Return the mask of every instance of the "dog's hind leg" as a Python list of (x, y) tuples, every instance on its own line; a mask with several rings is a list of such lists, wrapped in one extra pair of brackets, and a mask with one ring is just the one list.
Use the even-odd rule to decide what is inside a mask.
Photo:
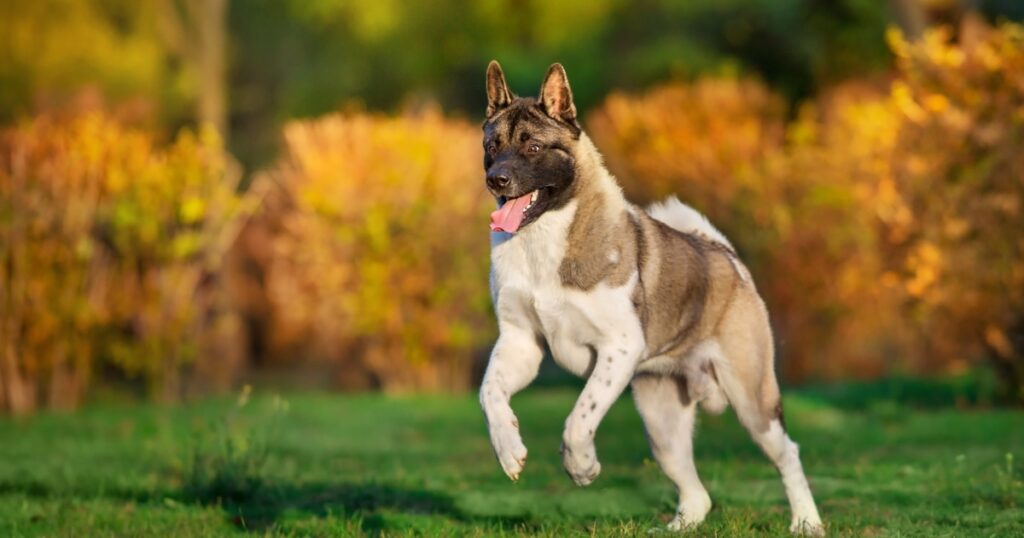
[(724, 355), (715, 362), (720, 385), (734, 408), (740, 421), (750, 433), (755, 441), (772, 461), (781, 475), (792, 512), (791, 531), (796, 534), (823, 535), (824, 530), (800, 460), (798, 446), (789, 437), (784, 428), (780, 394), (773, 368), (773, 347), (766, 317), (753, 308), (727, 314), (718, 340)]
[(702, 524), (711, 506), (710, 497), (699, 479), (693, 457), (692, 438), (696, 415), (696, 402), (689, 399), (684, 379), (667, 376), (641, 374), (632, 380), (633, 397), (644, 423), (650, 445), (655, 458), (664, 472), (674, 483), (680, 495), (676, 515), (669, 524), (671, 531)]

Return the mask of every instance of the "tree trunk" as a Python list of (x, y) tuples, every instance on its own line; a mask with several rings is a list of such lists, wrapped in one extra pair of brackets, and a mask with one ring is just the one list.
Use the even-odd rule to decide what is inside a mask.
[(12, 344), (6, 343), (0, 357), (0, 394), (3, 398), (0, 402), (0, 408), (5, 408), (14, 415), (25, 415), (35, 410), (35, 391), (30, 381), (25, 378), (19, 370), (14, 349)]
[(198, 45), (195, 52), (195, 60), (199, 76), (200, 90), (198, 105), (198, 115), (201, 122), (212, 125), (226, 141), (227, 135), (226, 84), (225, 80), (226, 32), (225, 22), (228, 4), (228, 0), (189, 0), (192, 5), (190, 10), (195, 18)]
[(889, 0), (890, 8), (896, 21), (906, 38), (910, 41), (914, 41), (920, 38), (923, 34), (928, 24), (927, 14), (920, 0)]
[(228, 0), (162, 0), (157, 5), (159, 27), (169, 51), (195, 70), (199, 83), (199, 94), (197, 98), (197, 122), (214, 126), (223, 139), (227, 139), (226, 73), (227, 17)]
[(84, 346), (89, 345), (72, 338), (67, 345), (58, 347), (52, 368), (46, 394), (47, 406), (51, 409), (67, 411), (73, 410), (78, 407), (83, 398), (86, 379), (86, 373), (81, 365), (81, 361), (68, 353), (85, 353)]

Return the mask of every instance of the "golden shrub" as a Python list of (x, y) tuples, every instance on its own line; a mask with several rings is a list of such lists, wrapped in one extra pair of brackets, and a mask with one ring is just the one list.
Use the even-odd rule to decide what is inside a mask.
[(266, 299), (263, 314), (275, 334), (268, 347), (271, 355), (313, 355), (336, 363), (343, 383), (379, 386), (387, 390), (463, 388), (469, 383), (472, 354), (493, 338), (487, 283), (488, 262), (487, 215), (493, 205), (483, 186), (479, 129), (431, 111), (397, 118), (360, 114), (342, 114), (290, 124), (285, 129), (285, 158), (276, 170), (261, 180), (270, 192), (266, 211), (248, 232), (248, 251), (261, 269)]
[[(491, 343), (493, 332), (487, 289), (487, 213), (494, 207), (482, 184), (480, 129), (431, 111), (396, 117), (352, 113), (293, 123), (285, 128), (285, 157), (243, 197), (236, 194), (236, 176), (215, 135), (184, 133), (164, 148), (148, 134), (98, 115), (42, 116), (0, 133), (0, 407), (23, 412), (42, 402), (66, 406), (78, 401), (99, 366), (146, 379), (152, 388), (174, 392), (183, 366), (201, 354), (209, 332), (222, 325), (214, 282), (226, 273), (238, 300), (255, 321), (264, 352), (273, 361), (312, 357), (330, 362), (343, 383), (395, 390), (464, 388), (470, 380), (474, 354)], [(675, 192), (723, 226), (751, 268), (772, 312), (783, 372), (790, 379), (959, 372), (987, 356), (1018, 400), (1024, 398), (1024, 112), (1024, 29), (1017, 24), (990, 29), (969, 19), (955, 43), (949, 31), (935, 30), (915, 44), (890, 34), (897, 65), (888, 91), (868, 82), (848, 82), (803, 105), (789, 123), (781, 100), (756, 81), (710, 79), (658, 88), (638, 97), (615, 94), (587, 120), (588, 129), (633, 198), (645, 201)], [(234, 244), (242, 220), (258, 197), (264, 204)], [(240, 255), (224, 255), (231, 243)]]
[(856, 85), (840, 89), (803, 108), (798, 119), (786, 126), (781, 100), (755, 81), (699, 80), (690, 87), (674, 84), (633, 99), (614, 95), (593, 117), (595, 138), (613, 171), (622, 178), (628, 192), (641, 193), (641, 199), (677, 193), (726, 230), (754, 273), (769, 306), (778, 337), (783, 373), (790, 379), (858, 374), (881, 374), (892, 331), (875, 331), (890, 318), (874, 313), (892, 311), (891, 295), (876, 285), (883, 268), (874, 231), (877, 219), (872, 196), (886, 170), (897, 127), (881, 93)]
[(779, 147), (783, 141), (785, 108), (782, 100), (756, 80), (700, 79), (691, 85), (676, 83), (656, 88), (637, 98), (615, 93), (607, 99), (603, 106), (588, 117), (588, 131), (605, 154), (609, 165), (620, 177), (629, 196), (635, 200), (648, 201), (676, 193), (715, 217), (726, 217), (752, 166), (769, 152)]
[(909, 305), (927, 339), (928, 365), (939, 362), (962, 369), (971, 360), (988, 356), (1013, 398), (1024, 402), (1024, 233), (1024, 97), (1024, 26), (1008, 23), (994, 29), (968, 17), (956, 43), (947, 29), (933, 30), (917, 43), (907, 43), (896, 32), (889, 36), (902, 76), (893, 86), (892, 98), (901, 122), (894, 172), (899, 194), (914, 216), (907, 232), (901, 270), (913, 302)]
[(894, 191), (892, 159), (899, 122), (883, 93), (853, 87), (836, 89), (826, 98), (806, 107), (790, 126), (787, 146), (761, 163), (751, 220), (759, 226), (753, 234), (763, 240), (756, 244), (759, 283), (768, 301), (778, 332), (782, 371), (791, 379), (852, 376), (870, 377), (912, 369), (906, 354), (912, 330), (901, 310), (902, 296), (898, 277), (885, 278), (890, 245), (885, 229), (903, 224), (909, 214)]
[[(898, 64), (889, 91), (872, 90), (872, 84), (847, 83), (802, 106), (796, 119), (785, 127), (785, 143), (765, 134), (779, 129), (774, 97), (736, 90), (737, 82), (699, 82), (689, 89), (672, 86), (635, 98), (613, 96), (594, 118), (595, 136), (613, 170), (630, 183), (626, 190), (660, 196), (673, 190), (721, 223), (751, 265), (772, 312), (784, 371), (791, 380), (808, 377), (875, 376), (890, 373), (948, 373), (961, 371), (980, 358), (989, 357), (1017, 400), (1024, 397), (1024, 250), (1024, 92), (1024, 27), (1010, 23), (993, 30), (969, 18), (955, 43), (949, 30), (931, 30), (920, 42), (907, 43), (895, 32), (889, 36)], [(726, 105), (735, 99), (750, 99), (748, 107)]]
[(229, 240), (240, 206), (228, 162), (214, 133), (205, 131), (198, 137), (185, 131), (166, 150), (155, 146), (148, 133), (121, 125), (98, 113), (69, 117), (41, 116), (3, 132), (0, 142), (0, 340), (0, 406), (25, 412), (44, 400), (55, 406), (71, 406), (81, 398), (93, 372), (102, 362), (131, 376), (142, 375), (153, 389), (174, 390), (180, 365), (196, 356), (204, 309), (203, 279), (213, 271)]

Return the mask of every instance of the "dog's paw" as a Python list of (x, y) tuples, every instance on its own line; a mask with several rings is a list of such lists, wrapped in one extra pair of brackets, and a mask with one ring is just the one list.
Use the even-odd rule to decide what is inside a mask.
[(518, 480), (526, 462), (528, 452), (517, 429), (511, 425), (503, 428), (492, 428), (490, 433), (493, 448), (501, 466), (506, 475), (513, 481)]
[(825, 530), (821, 520), (794, 519), (790, 527), (790, 532), (797, 536), (815, 537), (815, 538), (825, 536)]
[(688, 521), (686, 517), (682, 514), (677, 513), (667, 525), (667, 529), (670, 531), (675, 532), (690, 530), (694, 528), (700, 524), (700, 522), (694, 522)]
[(578, 486), (587, 486), (593, 482), (599, 474), (601, 470), (601, 466), (596, 456), (596, 451), (593, 443), (586, 444), (581, 447), (574, 448), (570, 448), (569, 445), (563, 443), (561, 450), (563, 458), (563, 465), (567, 473)]
[(681, 503), (674, 518), (669, 522), (668, 526), (669, 530), (676, 531), (691, 529), (696, 527), (703, 523), (707, 515), (711, 508), (711, 500), (705, 491), (702, 495), (692, 495)]

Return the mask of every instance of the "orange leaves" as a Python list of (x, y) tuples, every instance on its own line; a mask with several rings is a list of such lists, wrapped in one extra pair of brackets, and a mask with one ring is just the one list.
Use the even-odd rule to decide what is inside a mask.
[(634, 197), (649, 200), (678, 192), (699, 204), (718, 208), (738, 193), (743, 183), (742, 177), (748, 167), (782, 143), (784, 107), (781, 100), (756, 81), (704, 79), (692, 85), (672, 84), (652, 90), (637, 99), (614, 93), (602, 107), (588, 118), (587, 127), (598, 145), (605, 153), (611, 166), (623, 179), (628, 193)]
[(919, 42), (907, 42), (894, 30), (887, 36), (900, 67), (887, 92), (862, 83), (847, 83), (802, 106), (796, 120), (785, 127), (785, 141), (750, 133), (776, 133), (781, 116), (772, 112), (773, 98), (746, 91), (750, 83), (700, 81), (688, 88), (673, 85), (636, 98), (614, 97), (596, 115), (595, 138), (630, 191), (656, 196), (676, 190), (726, 228), (751, 265), (776, 320), (784, 371), (792, 377), (880, 374), (891, 368), (932, 373), (961, 368), (965, 359), (980, 359), (984, 348), (1015, 357), (1016, 373), (1007, 373), (1008, 384), (1024, 384), (1024, 350), (1018, 333), (1024, 325), (1024, 243), (1018, 230), (1024, 230), (1024, 147), (1024, 28), (1010, 23), (994, 29), (969, 20), (955, 43), (949, 30), (932, 30)]
[(935, 245), (927, 241), (922, 241), (913, 248), (907, 258), (907, 268), (912, 277), (905, 284), (907, 292), (913, 297), (920, 298), (939, 280), (941, 266), (941, 253)]
[[(268, 301), (276, 319), (293, 326), (284, 332), (294, 335), (293, 341), (276, 343), (297, 355), (312, 355), (337, 363), (341, 369), (358, 370), (390, 390), (461, 388), (468, 384), (471, 353), (490, 341), (492, 328), (487, 297), (487, 215), (493, 203), (483, 187), (479, 130), (463, 122), (445, 119), (435, 109), (420, 114), (395, 118), (359, 114), (337, 115), (286, 126), (286, 157), (269, 177), (280, 187), (258, 225), (273, 228), (268, 255), (262, 265)], [(279, 357), (290, 353), (280, 348), (271, 353)]]
[[(880, 213), (893, 220), (906, 221), (909, 216), (893, 183), (890, 157), (899, 129), (889, 106), (871, 86), (850, 85), (831, 92), (801, 110), (800, 117), (786, 128), (779, 100), (753, 81), (700, 81), (691, 89), (675, 87), (653, 91), (628, 106), (610, 101), (608, 110), (597, 113), (600, 127), (594, 135), (616, 173), (621, 175), (629, 190), (659, 195), (677, 191), (727, 230), (751, 266), (779, 327), (784, 371), (790, 378), (879, 373), (885, 365), (876, 355), (888, 342), (874, 334), (880, 323), (890, 322), (894, 316), (874, 313), (897, 304), (877, 284), (885, 265), (880, 243), (875, 234)], [(645, 133), (646, 140), (670, 140), (675, 146), (657, 162), (642, 141), (630, 142), (637, 131)], [(623, 134), (610, 129), (618, 124), (624, 127)], [(636, 110), (627, 117), (622, 110)], [(628, 128), (638, 122), (643, 128)]]
[[(166, 149), (154, 147), (147, 133), (120, 125), (99, 112), (69, 117), (42, 116), (2, 133), (0, 164), (0, 271), (2, 311), (0, 339), (10, 343), (23, 375), (15, 376), (53, 393), (68, 389), (57, 382), (69, 378), (75, 391), (82, 390), (91, 370), (102, 360), (131, 374), (141, 373), (154, 384), (176, 374), (179, 363), (194, 358), (200, 318), (208, 298), (198, 292), (208, 259), (220, 255), (240, 206), (232, 176), (218, 141), (204, 134), (202, 141), (185, 132)], [(72, 403), (81, 393), (62, 396)]]
[(954, 42), (947, 33), (934, 32), (921, 42), (909, 45), (901, 63), (909, 97), (922, 104), (923, 117), (905, 126), (900, 137), (900, 151), (927, 165), (899, 169), (900, 194), (914, 210), (913, 243), (908, 255), (908, 291), (921, 300), (921, 321), (934, 335), (933, 350), (942, 356), (975, 358), (985, 354), (1003, 359), (1000, 371), (1008, 386), (1024, 386), (1024, 346), (1019, 336), (1024, 323), (1024, 275), (1017, 269), (1024, 259), (1024, 247), (1017, 232), (1024, 228), (1024, 183), (1020, 180), (1024, 162), (1021, 140), (1024, 135), (1024, 118), (1020, 113), (1024, 97), (1024, 32), (1020, 25), (1006, 24), (994, 29), (970, 19), (960, 31), (960, 43)]
[[(469, 381), (473, 355), (493, 337), (487, 288), (487, 213), (494, 207), (482, 184), (480, 129), (430, 110), (396, 117), (354, 113), (292, 123), (284, 130), (284, 158), (270, 171), (259, 175), (246, 196), (235, 194), (237, 174), (213, 131), (185, 132), (167, 146), (157, 146), (147, 132), (121, 125), (101, 114), (38, 117), (0, 134), (0, 372), (1, 394), (38, 394), (83, 388), (98, 360), (163, 387), (173, 387), (182, 364), (202, 354), (208, 331), (240, 326), (210, 283), (221, 278), (257, 326), (260, 351), (272, 361), (314, 357), (331, 362), (341, 383), (397, 390), (462, 388)], [(722, 226), (748, 262), (771, 308), (784, 372), (791, 378), (955, 371), (986, 353), (999, 357), (1000, 374), (1024, 386), (1024, 149), (1024, 28), (1010, 23), (994, 29), (972, 22), (957, 32), (932, 32), (916, 43), (888, 34), (898, 67), (889, 84), (851, 80), (802, 105), (790, 121), (781, 99), (756, 80), (707, 79), (655, 88), (638, 97), (614, 94), (584, 123), (632, 198), (642, 202), (676, 192)], [(223, 348), (240, 347), (238, 334), (222, 339)], [(255, 199), (263, 203), (241, 233), (241, 218), (256, 210)]]

